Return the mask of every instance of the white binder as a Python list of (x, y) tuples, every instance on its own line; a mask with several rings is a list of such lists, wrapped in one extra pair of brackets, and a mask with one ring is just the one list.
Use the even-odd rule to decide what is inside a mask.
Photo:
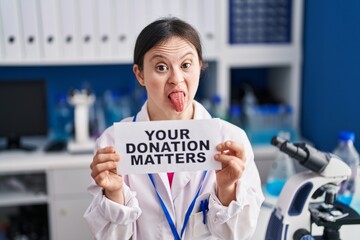
[(40, 48), (40, 38), (38, 12), (38, 0), (19, 0), (20, 17), (21, 21), (22, 31), (22, 35), (24, 46), (24, 59), (40, 59), (42, 55)]
[(40, 27), (42, 32), (41, 37), (42, 35), (42, 40), (40, 43), (42, 48), (43, 54), (44, 59), (55, 59), (59, 58), (60, 48), (60, 44), (61, 38), (60, 40), (59, 23), (59, 13), (57, 4), (57, 0), (39, 0), (40, 4), (40, 16), (41, 22)]
[(131, 13), (132, 12), (131, 5), (132, 0), (115, 0), (115, 4), (114, 8), (115, 10), (114, 17), (115, 21), (114, 30), (114, 48), (115, 46), (114, 56), (117, 58), (123, 59), (128, 62), (130, 55), (131, 57), (135, 40), (132, 38), (133, 34), (132, 24), (133, 24), (132, 20), (133, 16)]
[(78, 58), (79, 54), (79, 41), (77, 15), (76, 7), (77, 0), (59, 0), (60, 22), (60, 27), (61, 37), (60, 41), (62, 57), (66, 59), (74, 59)]
[(186, 0), (184, 1), (185, 7), (184, 15), (184, 20), (191, 24), (192, 26), (196, 28), (196, 30), (200, 32), (201, 35), (201, 25), (200, 16), (204, 14), (203, 11), (204, 11), (200, 1), (198, 0)]
[(147, 16), (148, 14), (147, 3), (149, 1), (145, 0), (133, 0), (132, 2), (133, 4), (132, 11), (134, 31), (134, 36), (135, 40), (136, 38), (144, 27), (149, 24), (148, 18)]
[(202, 35), (202, 39), (204, 44), (204, 54), (208, 56), (215, 56), (216, 54), (216, 39), (217, 41), (216, 25), (219, 20), (219, 18), (216, 13), (217, 7), (217, 0), (202, 0), (201, 4), (203, 7), (202, 11), (203, 13), (201, 20), (200, 18), (201, 23), (201, 27), (200, 31)]
[(114, 38), (114, 33), (113, 29), (114, 23), (114, 9), (111, 0), (95, 0), (96, 4), (97, 14), (98, 23), (97, 21), (98, 29), (97, 27), (98, 33), (97, 40), (99, 52), (99, 56), (102, 57), (109, 57), (112, 55)]
[(148, 23), (149, 23), (162, 17), (164, 17), (169, 15), (169, 10), (168, 5), (171, 4), (171, 1), (165, 0), (150, 0), (150, 9)]
[(185, 17), (184, 10), (184, 1), (182, 0), (172, 0), (169, 4), (169, 9), (168, 11), (170, 16), (176, 17), (182, 19), (186, 18)]
[(95, 19), (95, 9), (94, 0), (79, 0), (79, 36), (80, 54), (81, 58), (94, 58), (96, 55), (96, 43), (95, 24), (96, 20)]
[(4, 58), (7, 60), (20, 60), (23, 55), (23, 48), (21, 39), (20, 26), (18, 8), (17, 1), (11, 0), (0, 0), (0, 23), (2, 26), (4, 49)]

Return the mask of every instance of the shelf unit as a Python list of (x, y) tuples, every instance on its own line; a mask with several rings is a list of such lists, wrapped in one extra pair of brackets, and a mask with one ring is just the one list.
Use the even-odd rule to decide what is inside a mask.
[(22, 205), (37, 204), (47, 204), (48, 202), (48, 197), (44, 194), (25, 193), (19, 192), (21, 193), (15, 192), (13, 193), (0, 193), (0, 207), (5, 207)]
[[(209, 87), (208, 95), (215, 94), (219, 94), (222, 98), (227, 108), (229, 106), (230, 80), (230, 68), (247, 68), (266, 67), (271, 69), (271, 80), (272, 92), (291, 105), (294, 109), (294, 115), (295, 127), (298, 127), (299, 120), (300, 98), (300, 74), (302, 58), (301, 52), (303, 12), (303, 0), (292, 1), (291, 39), (291, 43), (277, 44), (276, 43), (264, 44), (259, 43), (253, 44), (229, 44), (229, 0), (223, 1), (205, 1), (201, 0), (195, 1), (186, 1), (181, 4), (175, 0), (173, 4), (163, 0), (153, 0), (145, 2), (151, 11), (144, 13), (143, 21), (149, 22), (160, 16), (169, 14), (166, 9), (172, 9), (170, 14), (182, 17), (194, 23), (201, 34), (204, 47), (204, 57), (206, 61), (216, 62), (214, 63), (216, 75), (212, 77), (211, 81), (213, 86)], [(80, 56), (71, 58), (58, 56), (57, 58), (28, 58), (14, 59), (0, 56), (0, 66), (68, 65), (91, 64), (132, 64), (132, 51), (128, 50), (133, 48), (133, 44), (128, 41), (127, 50), (123, 54), (115, 53), (111, 56), (92, 57)], [(135, 30), (130, 28), (126, 39), (136, 40), (138, 26)], [(128, 11), (124, 10), (122, 12), (129, 12), (134, 11), (135, 5), (144, 2), (140, 0), (133, 4), (127, 3), (122, 6), (128, 7)], [(153, 4), (160, 3), (164, 5), (159, 11), (159, 13), (151, 13), (157, 8), (150, 8)], [(189, 12), (192, 5), (195, 6), (193, 11), (202, 11), (197, 14), (202, 17), (195, 17)], [(174, 6), (181, 6), (180, 10), (174, 12)], [(131, 14), (127, 14), (129, 24), (131, 25)], [(211, 20), (211, 30), (208, 29), (209, 23), (203, 23)], [(146, 25), (137, 21), (135, 25)], [(114, 4), (122, 1), (120, 0), (114, 0)], [(201, 8), (206, 5), (206, 9)]]
[[(229, 0), (220, 1), (212, 0), (182, 1), (152, 0), (148, 1), (142, 0), (133, 1), (121, 0), (111, 0), (115, 12), (111, 12), (115, 17), (112, 26), (117, 34), (122, 34), (123, 40), (114, 43), (113, 56), (81, 56), (81, 49), (78, 57), (59, 56), (54, 58), (30, 58), (26, 57), (14, 59), (5, 57), (4, 45), (5, 39), (0, 44), (3, 53), (0, 57), (0, 66), (33, 66), (40, 65), (44, 66), (63, 65), (80, 65), (132, 64), (132, 51), (137, 32), (149, 22), (161, 16), (174, 15), (189, 21), (200, 31), (204, 48), (204, 59), (211, 63), (205, 86), (206, 97), (210, 98), (216, 94), (222, 98), (224, 107), (229, 109), (230, 103), (231, 82), (230, 69), (263, 68), (269, 69), (270, 92), (275, 96), (293, 107), (293, 125), (297, 131), (299, 127), (302, 49), (303, 0), (291, 0), (291, 43), (276, 43), (264, 44), (260, 43), (250, 44), (229, 44)], [(262, 146), (255, 146), (256, 157), (261, 159), (270, 157), (262, 155)], [(116, 28), (122, 28), (129, 31), (123, 33)], [(141, 17), (133, 19), (133, 11), (136, 15)], [(117, 24), (115, 20), (122, 21)], [(64, 48), (64, 43), (59, 47)], [(55, 3), (59, 0), (51, 0)], [(76, 38), (82, 39), (80, 35)], [(6, 31), (2, 31), (4, 36)], [(124, 50), (119, 52), (119, 48)], [(114, 35), (113, 37), (121, 37)]]
[(298, 128), (299, 124), (300, 96), (301, 73), (302, 55), (302, 33), (303, 11), (303, 0), (299, 1), (292, 1), (292, 39), (291, 43), (277, 44), (229, 44), (229, 28), (229, 19), (227, 13), (229, 8), (228, 1), (222, 1), (219, 7), (220, 11), (219, 17), (220, 25), (218, 34), (219, 40), (217, 62), (218, 62), (216, 88), (218, 92), (225, 100), (225, 104), (229, 106), (230, 82), (230, 68), (246, 68), (263, 67), (274, 68), (271, 78), (272, 92), (276, 95), (280, 97), (294, 108), (294, 126)]

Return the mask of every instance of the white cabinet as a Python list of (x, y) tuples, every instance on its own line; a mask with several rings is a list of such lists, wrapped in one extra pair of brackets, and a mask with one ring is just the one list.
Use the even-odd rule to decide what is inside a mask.
[(86, 209), (90, 204), (92, 198), (86, 190), (91, 180), (90, 177), (90, 168), (75, 168), (71, 169), (56, 169), (48, 171), (48, 181), (51, 229), (52, 240), (72, 239), (76, 240), (79, 239), (91, 239), (89, 228), (83, 217)]
[(10, 218), (15, 218), (22, 222), (17, 222), (17, 226), (11, 226), (26, 232), (24, 235), (30, 231), (23, 230), (23, 226), (33, 226), (31, 232), (35, 232), (34, 227), (40, 228), (46, 233), (40, 233), (52, 240), (60, 240), (67, 239), (72, 240), (85, 239), (93, 239), (91, 235), (90, 230), (83, 216), (93, 197), (86, 191), (91, 181), (90, 170), (89, 166), (92, 160), (92, 154), (76, 155), (71, 155), (66, 153), (52, 154), (46, 154), (41, 151), (37, 151), (29, 154), (21, 152), (14, 152), (4, 153), (0, 157), (0, 234), (4, 226), (5, 230)]
[(92, 239), (91, 235), (90, 230), (83, 217), (83, 215), (86, 209), (90, 204), (91, 200), (89, 197), (72, 197), (70, 198), (58, 199), (51, 202), (51, 228), (52, 238), (50, 239), (56, 240), (67, 239), (71, 240), (84, 239)]

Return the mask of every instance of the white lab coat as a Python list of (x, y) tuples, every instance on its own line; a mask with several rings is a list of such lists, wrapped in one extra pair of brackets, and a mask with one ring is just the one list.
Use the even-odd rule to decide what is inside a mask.
[[(237, 182), (236, 201), (232, 201), (227, 207), (222, 205), (216, 195), (216, 178), (215, 171), (208, 171), (201, 191), (191, 215), (182, 239), (220, 239), (231, 240), (250, 239), (255, 229), (261, 205), (264, 199), (259, 176), (254, 160), (252, 148), (244, 131), (236, 126), (221, 120), (221, 132), (222, 140), (233, 140), (245, 145), (246, 153), (246, 168), (242, 176)], [(94, 197), (84, 216), (90, 227), (91, 231), (96, 239), (108, 239), (163, 240), (174, 239), (170, 228), (148, 175), (126, 175), (124, 179), (126, 186), (124, 185), (125, 205), (118, 204), (106, 198), (102, 193), (102, 189), (93, 182), (89, 187), (89, 191)], [(198, 189), (204, 172), (176, 172), (170, 189), (167, 173), (153, 174), (156, 187), (172, 218), (180, 235), (186, 212)], [(110, 127), (97, 139), (97, 148), (102, 148), (106, 146), (114, 146), (114, 128)], [(200, 103), (194, 101), (195, 110), (194, 119), (210, 119), (210, 115)], [(203, 224), (203, 216), (199, 208), (200, 200), (209, 199), (209, 207), (206, 224)], [(147, 110), (146, 102), (137, 116), (137, 121), (149, 121)], [(127, 118), (122, 121), (132, 121), (132, 118)]]

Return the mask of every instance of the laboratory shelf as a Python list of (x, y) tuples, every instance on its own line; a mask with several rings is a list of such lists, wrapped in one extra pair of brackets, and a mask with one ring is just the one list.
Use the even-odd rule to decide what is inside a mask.
[(42, 193), (38, 193), (38, 194), (34, 193), (20, 192), (3, 192), (5, 193), (0, 193), (0, 207), (20, 206), (25, 205), (43, 204), (47, 204), (48, 202), (48, 196)]

